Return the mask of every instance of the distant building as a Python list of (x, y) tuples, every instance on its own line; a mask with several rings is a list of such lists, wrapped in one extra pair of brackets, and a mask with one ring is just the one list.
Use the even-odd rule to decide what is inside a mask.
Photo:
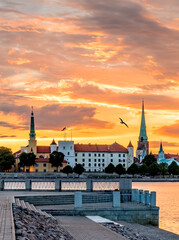
[(142, 101), (142, 113), (141, 120), (140, 133), (139, 137), (138, 146), (136, 152), (136, 156), (140, 161), (141, 163), (142, 161), (143, 160), (145, 156), (149, 154), (149, 145), (146, 129), (145, 117), (144, 106), (144, 101)]
[(30, 132), (29, 139), (29, 143), (26, 147), (21, 147), (21, 150), (15, 153), (16, 161), (17, 165), (19, 161), (19, 157), (22, 152), (34, 152), (37, 158), (36, 161), (36, 165), (26, 169), (27, 171), (34, 172), (51, 172), (56, 171), (56, 168), (53, 168), (49, 162), (50, 155), (53, 151), (57, 151), (62, 152), (65, 156), (65, 160), (61, 169), (67, 164), (71, 165), (73, 168), (77, 164), (82, 164), (86, 171), (102, 171), (111, 163), (116, 166), (120, 163), (127, 169), (133, 162), (133, 146), (131, 142), (129, 144), (127, 148), (121, 145), (116, 142), (110, 145), (86, 144), (74, 144), (74, 141), (58, 141), (58, 146), (54, 139), (50, 145), (51, 146), (37, 146), (35, 130), (34, 114), (32, 109), (31, 115)]
[(179, 157), (178, 155), (166, 154), (166, 157), (163, 149), (162, 141), (160, 144), (160, 150), (159, 150), (157, 159), (159, 164), (162, 163), (167, 163), (169, 166), (173, 161), (177, 163), (178, 166), (179, 164)]

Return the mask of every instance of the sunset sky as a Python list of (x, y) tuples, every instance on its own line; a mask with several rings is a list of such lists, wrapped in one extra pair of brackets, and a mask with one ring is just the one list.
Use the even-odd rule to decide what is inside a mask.
[[(0, 145), (10, 147), (14, 151), (18, 150), (21, 146), (26, 145), (29, 137), (29, 130), (31, 106), (34, 106), (36, 133), (38, 145), (49, 145), (54, 137), (56, 141), (63, 139), (62, 127), (67, 126), (67, 136), (70, 140), (72, 128), (73, 140), (77, 143), (98, 143), (109, 144), (116, 141), (126, 147), (131, 139), (136, 151), (140, 127), (142, 98), (144, 99), (148, 139), (150, 143), (150, 150), (155, 153), (159, 151), (159, 144), (162, 139), (165, 153), (179, 153), (179, 7), (178, 0), (27, 0), (2, 0), (0, 4), (0, 136)], [(119, 116), (130, 126), (128, 128), (120, 124)]]

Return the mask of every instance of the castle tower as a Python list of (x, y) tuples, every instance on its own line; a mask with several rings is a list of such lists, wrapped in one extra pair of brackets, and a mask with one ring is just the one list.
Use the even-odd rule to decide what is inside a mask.
[(28, 152), (33, 152), (36, 156), (37, 152), (37, 144), (35, 130), (34, 115), (33, 111), (33, 107), (32, 106), (31, 118), (30, 127), (30, 131), (29, 138), (30, 136), (29, 141), (28, 148)]
[(142, 115), (141, 120), (140, 133), (139, 137), (138, 146), (136, 153), (136, 156), (139, 158), (137, 159), (143, 160), (140, 158), (144, 158), (144, 151), (146, 156), (147, 155), (149, 154), (149, 144), (146, 131), (145, 115), (144, 108), (144, 101), (142, 101)]
[(158, 153), (158, 161), (165, 159), (165, 155), (163, 150), (162, 141), (160, 144), (160, 149)]
[(128, 152), (127, 163), (127, 169), (129, 167), (133, 164), (134, 160), (134, 149), (132, 144), (130, 140), (128, 147), (127, 145)]
[(50, 149), (51, 153), (55, 151), (57, 151), (57, 145), (54, 139), (53, 139), (52, 143), (50, 145)]

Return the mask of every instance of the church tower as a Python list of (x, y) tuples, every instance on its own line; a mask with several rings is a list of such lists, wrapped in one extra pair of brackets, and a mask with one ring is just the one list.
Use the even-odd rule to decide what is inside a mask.
[(145, 116), (144, 107), (144, 101), (142, 101), (142, 115), (141, 120), (140, 133), (139, 137), (138, 146), (136, 153), (136, 155), (141, 162), (143, 157), (144, 159), (144, 154), (145, 156), (149, 154), (149, 144), (147, 135), (146, 130)]
[(165, 159), (165, 155), (163, 150), (162, 141), (160, 144), (160, 149), (158, 153), (158, 158), (159, 162), (160, 160), (164, 160)]
[(33, 109), (32, 107), (31, 118), (30, 127), (30, 131), (29, 138), (30, 136), (29, 141), (28, 148), (28, 152), (33, 152), (36, 156), (37, 152), (37, 144), (35, 130), (34, 116)]

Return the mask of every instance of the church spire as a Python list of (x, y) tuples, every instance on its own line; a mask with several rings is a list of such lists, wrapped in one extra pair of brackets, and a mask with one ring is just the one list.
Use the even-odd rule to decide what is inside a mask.
[(142, 114), (141, 121), (140, 132), (139, 141), (146, 142), (147, 140), (146, 125), (145, 120), (144, 105), (144, 99), (142, 102)]
[(35, 133), (35, 126), (34, 119), (33, 106), (32, 108), (31, 117), (30, 130), (30, 138), (35, 138), (36, 134)]
[(163, 149), (162, 141), (161, 140), (159, 153), (164, 152)]

